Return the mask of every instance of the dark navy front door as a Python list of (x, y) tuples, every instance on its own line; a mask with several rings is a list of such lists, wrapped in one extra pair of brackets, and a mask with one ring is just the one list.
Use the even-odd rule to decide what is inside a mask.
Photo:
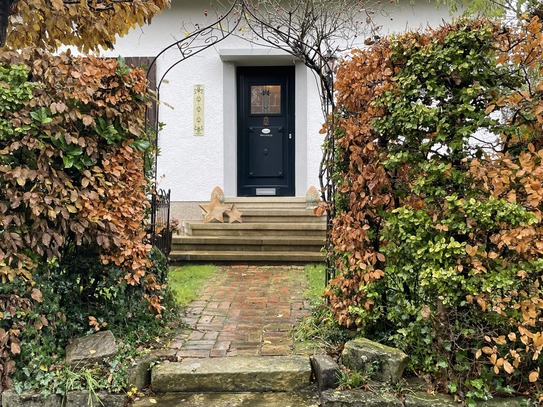
[(294, 129), (294, 67), (239, 67), (238, 72), (238, 196), (294, 196), (294, 148), (295, 144)]

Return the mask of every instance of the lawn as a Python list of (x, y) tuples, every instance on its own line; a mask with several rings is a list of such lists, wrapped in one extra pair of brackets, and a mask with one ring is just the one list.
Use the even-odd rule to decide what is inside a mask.
[(323, 264), (305, 265), (305, 271), (307, 282), (307, 288), (305, 292), (306, 297), (310, 300), (312, 304), (319, 303), (322, 301), (323, 293), (325, 286), (325, 267)]
[(169, 273), (169, 287), (173, 290), (177, 303), (181, 306), (186, 306), (197, 297), (205, 282), (213, 276), (219, 271), (219, 267), (212, 265), (185, 265), (187, 266), (171, 267)]

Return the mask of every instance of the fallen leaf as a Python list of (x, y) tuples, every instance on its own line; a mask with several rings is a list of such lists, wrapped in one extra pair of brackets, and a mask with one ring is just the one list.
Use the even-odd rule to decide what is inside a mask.
[(32, 290), (31, 297), (31, 298), (40, 303), (43, 301), (42, 294), (42, 293), (39, 289), (35, 288)]

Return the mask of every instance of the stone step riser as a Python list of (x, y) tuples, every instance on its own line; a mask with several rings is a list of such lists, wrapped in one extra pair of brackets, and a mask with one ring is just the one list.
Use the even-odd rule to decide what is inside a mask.
[(133, 407), (218, 407), (241, 407), (245, 406), (272, 407), (319, 407), (318, 398), (317, 394), (303, 393), (263, 393), (259, 392), (257, 393), (175, 393), (142, 398), (134, 402)]
[(306, 198), (282, 197), (227, 197), (223, 200), (225, 204), (235, 204), (239, 207), (248, 207), (252, 208), (257, 207), (279, 207), (290, 208), (288, 207), (297, 208), (307, 208), (308, 204)]
[(299, 356), (288, 356), (284, 357), (242, 357), (199, 359), (186, 359), (179, 363), (167, 363), (156, 366), (152, 369), (151, 380), (151, 387), (157, 393), (173, 392), (286, 392), (300, 390), (310, 385), (311, 373), (311, 367), (307, 358)]
[(242, 219), (244, 224), (276, 223), (309, 223), (318, 224), (325, 223), (324, 219), (313, 216), (301, 216), (297, 215), (289, 216), (277, 215), (279, 216), (261, 215), (247, 215), (243, 214)]
[[(308, 208), (304, 205), (300, 206), (267, 206), (263, 204), (261, 205), (241, 206), (236, 204), (237, 209), (241, 212), (243, 217), (253, 211), (273, 213), (282, 212), (288, 213), (293, 212), (307, 212), (307, 215), (315, 216), (312, 208)], [(224, 205), (232, 205), (227, 203)]]
[(245, 236), (264, 237), (275, 237), (282, 236), (290, 238), (297, 237), (303, 238), (304, 237), (322, 237), (325, 231), (315, 230), (305, 230), (301, 229), (297, 231), (287, 230), (273, 230), (267, 229), (246, 230), (232, 229), (213, 229), (209, 230), (203, 229), (190, 229), (186, 231), (187, 235), (200, 237), (209, 236), (241, 237)]
[(238, 201), (226, 199), (223, 204), (230, 205), (235, 205), (239, 208), (250, 209), (262, 208), (277, 209), (280, 209), (313, 210), (314, 206), (308, 206), (305, 201), (292, 202), (266, 201), (257, 201), (253, 202), (243, 201)]
[(273, 236), (256, 238), (252, 237), (229, 237), (207, 236), (200, 236), (174, 235), (172, 242), (173, 245), (194, 244), (220, 244), (243, 245), (245, 246), (256, 245), (321, 245), (325, 243), (325, 239), (324, 235), (316, 237), (307, 236), (303, 237), (298, 236), (284, 237)]
[(324, 261), (324, 256), (320, 253), (313, 252), (309, 253), (291, 252), (249, 252), (245, 251), (241, 252), (234, 251), (228, 252), (174, 252), (172, 251), (169, 256), (172, 261), (210, 262), (217, 261), (246, 263), (259, 262), (268, 262), (289, 264), (300, 263), (304, 264), (309, 263), (319, 263)]
[(183, 251), (205, 251), (209, 252), (224, 251), (235, 251), (242, 252), (247, 250), (261, 252), (275, 252), (279, 251), (290, 252), (313, 252), (320, 253), (320, 252), (324, 245), (323, 243), (319, 244), (307, 245), (302, 244), (292, 245), (281, 245), (277, 244), (273, 245), (251, 245), (249, 246), (241, 244), (172, 244), (172, 251), (176, 252)]

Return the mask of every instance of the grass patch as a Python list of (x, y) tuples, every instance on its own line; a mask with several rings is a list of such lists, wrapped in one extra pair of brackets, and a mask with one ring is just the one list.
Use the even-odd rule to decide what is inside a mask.
[(311, 315), (301, 320), (292, 332), (292, 337), (296, 343), (303, 344), (306, 350), (312, 353), (320, 353), (325, 352), (335, 356), (341, 351), (343, 344), (354, 336), (355, 332), (340, 326), (335, 319), (331, 310), (324, 300), (323, 296), (325, 276), (325, 265), (321, 264), (315, 265), (307, 265), (304, 270), (306, 275), (307, 287), (305, 294), (311, 303), (312, 309)]
[(169, 275), (169, 285), (173, 292), (177, 303), (181, 306), (186, 306), (197, 297), (199, 292), (206, 281), (216, 273), (219, 269), (219, 267), (212, 265), (186, 265), (188, 266), (174, 267), (170, 268)]
[(344, 343), (352, 338), (356, 335), (356, 331), (350, 330), (339, 325), (335, 319), (331, 310), (323, 301), (312, 309), (312, 313), (297, 324), (292, 333), (293, 340), (297, 343), (305, 343), (309, 349), (314, 353), (320, 353), (324, 352), (335, 356), (340, 353)]
[(315, 264), (313, 265), (306, 265), (304, 270), (306, 275), (307, 287), (305, 294), (312, 304), (317, 304), (322, 302), (324, 287), (325, 289), (325, 266), (322, 264)]

